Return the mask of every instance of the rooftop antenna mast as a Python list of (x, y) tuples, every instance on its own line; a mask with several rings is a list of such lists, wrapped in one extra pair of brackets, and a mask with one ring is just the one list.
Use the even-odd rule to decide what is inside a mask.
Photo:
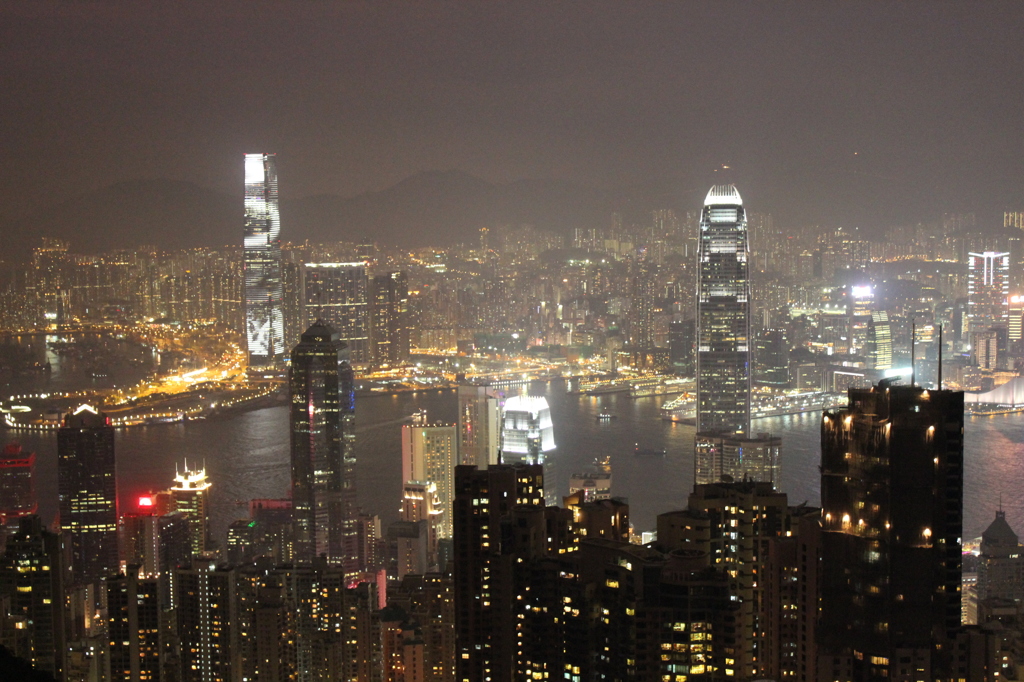
[(938, 341), (938, 390), (942, 391), (942, 367), (943, 345), (942, 334), (943, 336), (943, 328), (941, 323), (938, 328), (938, 334), (939, 332)]

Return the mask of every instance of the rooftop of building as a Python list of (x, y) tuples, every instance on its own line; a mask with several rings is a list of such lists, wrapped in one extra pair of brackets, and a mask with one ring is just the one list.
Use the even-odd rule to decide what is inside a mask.
[(720, 205), (725, 205), (742, 206), (742, 199), (735, 185), (730, 184), (728, 185), (716, 185), (712, 186), (707, 195), (705, 201), (705, 206)]

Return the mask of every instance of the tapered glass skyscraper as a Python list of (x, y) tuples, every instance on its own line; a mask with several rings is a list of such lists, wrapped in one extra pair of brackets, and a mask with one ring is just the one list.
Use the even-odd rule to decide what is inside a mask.
[(750, 285), (748, 273), (748, 241), (746, 217), (741, 198), (734, 185), (715, 185), (707, 195), (701, 217), (699, 243), (697, 325), (697, 432), (712, 432), (725, 434), (750, 433), (751, 348), (749, 335), (750, 317)]
[(275, 154), (245, 154), (245, 215), (244, 260), (247, 348), (250, 365), (266, 365), (284, 354), (283, 293), (281, 268), (280, 217), (278, 198), (278, 184)]
[(353, 575), (359, 570), (358, 549), (355, 523), (356, 509), (354, 469), (354, 397), (353, 374), (349, 363), (347, 346), (335, 330), (318, 320), (303, 333), (300, 343), (292, 350), (290, 378), (291, 412), (290, 416), (292, 489), (296, 558), (306, 562), (324, 554), (330, 563), (343, 565), (346, 575)]

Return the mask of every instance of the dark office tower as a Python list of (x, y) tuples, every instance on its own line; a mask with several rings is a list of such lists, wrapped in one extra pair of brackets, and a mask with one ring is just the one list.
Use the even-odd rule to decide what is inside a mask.
[(63, 426), (58, 432), (59, 511), (61, 530), (69, 535), (71, 549), (71, 574), (74, 585), (96, 583), (118, 570), (118, 526), (114, 431), (107, 416), (87, 405), (83, 405), (65, 416)]
[(944, 675), (950, 643), (961, 623), (961, 565), (964, 397), (962, 392), (926, 390), (916, 386), (890, 386), (883, 382), (871, 389), (850, 389), (848, 407), (822, 415), (822, 587), (820, 679), (880, 680), (894, 678), (913, 661), (921, 679), (938, 679)]
[(20, 445), (12, 443), (5, 446), (0, 457), (0, 525), (4, 525), (20, 517), (35, 513), (37, 506), (34, 483), (35, 453), (24, 453)]
[[(48, 672), (61, 680), (64, 646), (64, 572), (63, 551), (59, 535), (46, 531), (37, 515), (31, 515), (20, 519), (17, 532), (8, 538), (5, 551), (0, 557), (0, 605), (8, 599), (9, 614), (16, 632), (3, 634), (23, 634), (13, 649), (15, 654), (30, 661), (37, 670)], [(4, 613), (0, 610), (0, 632), (3, 628)]]
[(303, 302), (306, 325), (310, 325), (319, 320), (336, 330), (339, 337), (348, 347), (349, 361), (353, 363), (365, 363), (371, 361), (369, 287), (365, 262), (345, 263), (306, 263), (303, 267)]
[(669, 341), (670, 359), (672, 366), (672, 370), (675, 374), (686, 377), (693, 377), (695, 369), (695, 322), (692, 318), (688, 320), (676, 321), (669, 323)]
[(373, 349), (373, 362), (378, 365), (394, 366), (408, 361), (410, 344), (408, 279), (406, 272), (396, 271), (374, 277), (371, 286), (371, 337)]
[(354, 391), (352, 371), (348, 359), (348, 348), (331, 327), (319, 321), (308, 328), (292, 352), (290, 375), (291, 413), (290, 419), (293, 516), (295, 527), (296, 559), (307, 562), (324, 554), (330, 563), (344, 565), (347, 574), (358, 572), (355, 519)]
[(746, 219), (740, 195), (734, 185), (716, 185), (708, 192), (701, 217), (698, 263), (697, 343), (697, 432), (748, 433), (750, 428), (751, 349), (749, 335), (750, 309), (750, 285), (748, 275), (748, 251)]
[(305, 320), (302, 296), (302, 267), (298, 263), (283, 261), (282, 266), (283, 301), (282, 305), (285, 348), (292, 348), (298, 341), (302, 332), (308, 325)]
[(160, 584), (158, 578), (139, 578), (137, 566), (128, 565), (128, 573), (109, 577), (105, 580), (108, 644), (106, 657), (108, 668), (106, 679), (112, 682), (131, 682), (158, 681), (163, 679), (164, 649), (161, 635), (165, 632), (161, 622)]
[(631, 304), (629, 318), (629, 338), (630, 346), (634, 349), (646, 349), (654, 346), (654, 317), (656, 274), (656, 265), (650, 261), (645, 260), (632, 263), (630, 275), (630, 286)]
[(472, 682), (491, 680), (495, 682), (511, 681), (515, 656), (515, 614), (512, 608), (512, 572), (515, 557), (511, 550), (512, 516), (517, 505), (543, 505), (543, 466), (518, 464), (514, 465), (492, 465), (485, 469), (461, 465), (455, 468), (454, 533), (454, 592), (456, 619), (456, 671), (458, 680)]
[(781, 329), (763, 329), (756, 337), (754, 376), (756, 383), (764, 387), (776, 389), (784, 389), (789, 387), (789, 347), (785, 331)]
[(250, 364), (256, 366), (270, 364), (284, 354), (283, 290), (281, 268), (280, 217), (278, 198), (278, 180), (275, 154), (245, 154), (245, 215), (244, 260), (247, 352)]

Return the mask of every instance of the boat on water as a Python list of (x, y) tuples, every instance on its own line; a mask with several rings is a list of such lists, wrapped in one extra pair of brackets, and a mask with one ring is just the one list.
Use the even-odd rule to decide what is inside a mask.
[(596, 419), (602, 422), (609, 421), (613, 419), (617, 418), (617, 415), (611, 414), (607, 410), (603, 410), (597, 415)]
[(641, 448), (637, 442), (634, 452), (635, 456), (664, 456), (666, 452), (665, 448), (660, 449), (648, 448)]

